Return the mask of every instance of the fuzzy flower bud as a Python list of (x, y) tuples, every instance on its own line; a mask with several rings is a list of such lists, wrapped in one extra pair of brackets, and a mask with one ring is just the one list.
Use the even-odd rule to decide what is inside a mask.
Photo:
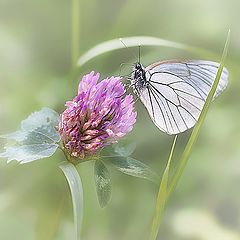
[(98, 82), (100, 75), (99, 73), (95, 74), (92, 72), (89, 74), (84, 76), (80, 82), (78, 89), (78, 95), (73, 100), (66, 103), (66, 110), (61, 114), (58, 129), (66, 152), (72, 157), (80, 160), (86, 157), (94, 155), (99, 150), (110, 144), (117, 142), (122, 137), (131, 131), (136, 120), (136, 113), (133, 106), (133, 99), (131, 95), (124, 96), (125, 90), (123, 85), (121, 82), (119, 77), (110, 77)]

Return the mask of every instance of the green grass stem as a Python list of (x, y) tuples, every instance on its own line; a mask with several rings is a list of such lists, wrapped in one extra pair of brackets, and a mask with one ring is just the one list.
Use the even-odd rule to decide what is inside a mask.
[(176, 187), (184, 170), (191, 153), (192, 153), (193, 147), (199, 135), (202, 126), (217, 88), (218, 84), (220, 80), (228, 50), (230, 38), (230, 30), (227, 37), (222, 55), (220, 64), (213, 84), (209, 93), (198, 120), (194, 128), (185, 148), (179, 162), (179, 164), (175, 173), (172, 180), (168, 187), (168, 178), (169, 174), (170, 164), (176, 141), (176, 137), (174, 140), (170, 154), (168, 162), (163, 175), (158, 194), (155, 211), (149, 240), (155, 240), (157, 237), (160, 225), (163, 212), (167, 202), (171, 194), (172, 194)]

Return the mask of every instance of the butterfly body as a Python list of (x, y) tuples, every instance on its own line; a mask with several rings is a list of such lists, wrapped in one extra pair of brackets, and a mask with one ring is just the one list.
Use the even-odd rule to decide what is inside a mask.
[[(155, 63), (150, 65), (145, 68), (142, 64), (138, 63), (134, 65), (132, 74), (130, 80), (134, 91), (138, 96), (148, 111), (149, 114), (155, 125), (162, 131), (171, 135), (186, 131), (188, 129), (194, 126), (200, 114), (207, 96), (211, 88), (217, 72), (219, 64), (214, 62), (198, 60), (186, 61), (176, 61), (174, 60)], [(226, 88), (228, 75), (226, 68), (224, 68), (221, 78), (214, 97), (215, 98)]]
[(146, 78), (146, 73), (145, 69), (142, 64), (138, 63), (136, 63), (135, 65), (134, 63), (132, 75), (130, 79), (131, 81), (131, 87), (132, 85), (136, 93), (141, 90), (146, 88), (148, 84), (148, 82)]

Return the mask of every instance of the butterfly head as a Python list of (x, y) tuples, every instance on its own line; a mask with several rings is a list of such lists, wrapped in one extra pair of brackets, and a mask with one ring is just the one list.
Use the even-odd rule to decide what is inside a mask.
[(134, 89), (138, 91), (145, 88), (147, 84), (146, 75), (145, 69), (143, 65), (138, 62), (133, 65), (133, 69), (132, 74), (130, 80), (131, 80), (131, 84), (134, 88)]

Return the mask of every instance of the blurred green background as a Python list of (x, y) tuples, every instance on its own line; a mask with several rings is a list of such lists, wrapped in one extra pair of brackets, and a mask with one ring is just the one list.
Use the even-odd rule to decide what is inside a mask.
[[(207, 49), (220, 56), (228, 29), (231, 28), (231, 41), (227, 64), (230, 74), (229, 87), (213, 104), (183, 176), (167, 207), (158, 239), (171, 240), (240, 240), (240, 120), (240, 80), (240, 41), (239, 14), (240, 4), (239, 0), (150, 0), (146, 1), (128, 0), (117, 1), (103, 0), (80, 0), (80, 48), (79, 56), (98, 43), (114, 38), (138, 35), (149, 35), (196, 46)], [(105, 54), (94, 59), (80, 69), (73, 69), (71, 62), (71, 1), (60, 1), (0, 0), (0, 134), (13, 131), (19, 127), (20, 121), (32, 112), (46, 106), (61, 112), (64, 108), (64, 103), (76, 93), (76, 86), (80, 77), (92, 70), (99, 71), (105, 76), (119, 73), (119, 65), (124, 62), (132, 63), (137, 60), (132, 57), (132, 52), (138, 52), (133, 47), (132, 51), (125, 49)], [(64, 160), (62, 153), (58, 152), (54, 157), (24, 165), (13, 162), (7, 165), (3, 158), (0, 163), (0, 240), (59, 240), (72, 239), (73, 234), (72, 209), (68, 185), (57, 165)], [(146, 239), (149, 230), (155, 202), (157, 187), (146, 181), (123, 175), (115, 171), (111, 171), (113, 182), (113, 193), (111, 203), (104, 209), (100, 209), (97, 201), (93, 177), (93, 167), (91, 161), (78, 167), (83, 180), (85, 206), (84, 211), (83, 240), (101, 239), (108, 240), (139, 240)], [(173, 138), (162, 133), (154, 126), (142, 104), (138, 102), (136, 106), (138, 117), (134, 130), (125, 140), (137, 143), (137, 148), (133, 156), (153, 167), (161, 177)], [(142, 63), (147, 65), (158, 60), (177, 58), (199, 58), (198, 56), (179, 50), (160, 47), (142, 47)], [(190, 132), (188, 131), (179, 137), (173, 165), (176, 165)], [(201, 58), (212, 59), (206, 55)]]

